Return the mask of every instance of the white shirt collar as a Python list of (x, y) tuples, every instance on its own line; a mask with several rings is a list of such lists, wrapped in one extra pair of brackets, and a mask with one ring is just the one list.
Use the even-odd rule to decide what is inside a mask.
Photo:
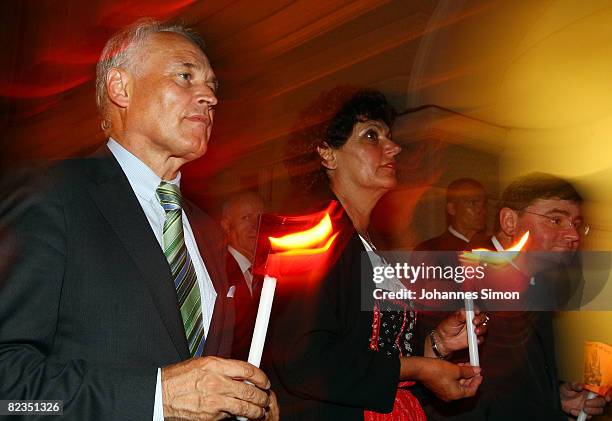
[[(496, 237), (494, 234), (491, 238), (491, 240), (493, 244), (497, 251), (505, 251), (504, 247), (502, 246), (500, 242)], [(517, 270), (522, 273), (524, 273), (518, 266), (514, 261), (510, 260), (509, 262), (511, 266), (512, 266)], [(531, 285), (535, 285), (535, 277), (531, 275), (530, 279), (530, 283)]]
[(228, 245), (228, 251), (230, 252), (237, 262), (243, 274), (252, 266), (252, 264), (249, 259), (237, 250), (231, 246)]
[(360, 234), (358, 234), (367, 252), (372, 252), (374, 251), (374, 247)]
[[(123, 171), (126, 175), (131, 186), (135, 194), (146, 201), (153, 199), (157, 200), (156, 190), (162, 180), (159, 176), (154, 173), (147, 165), (111, 137), (106, 145), (117, 160)], [(180, 187), (180, 182), (181, 174), (179, 172), (176, 178), (167, 182), (174, 184)]]
[(494, 234), (491, 238), (491, 240), (493, 244), (497, 251), (505, 251), (505, 249), (504, 248)]
[(466, 242), (467, 243), (471, 242), (470, 241), (468, 238), (459, 232), (450, 225), (448, 227), (448, 231), (454, 236)]

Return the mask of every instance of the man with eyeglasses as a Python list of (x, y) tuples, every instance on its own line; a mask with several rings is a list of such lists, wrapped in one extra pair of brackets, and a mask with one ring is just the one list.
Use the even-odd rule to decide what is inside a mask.
[(544, 311), (505, 311), (489, 312), (490, 319), (487, 340), (480, 348), (480, 362), (485, 376), (479, 395), (471, 402), (471, 406), (434, 402), (425, 408), (430, 420), (486, 420), (497, 421), (522, 419), (568, 421), (568, 415), (576, 417), (583, 405), (588, 416), (602, 414), (606, 403), (612, 396), (585, 401), (587, 393), (581, 383), (559, 382), (557, 375), (551, 310), (556, 306), (562, 306), (564, 301), (575, 292), (574, 278), (569, 273), (575, 270), (576, 252), (589, 229), (582, 215), (582, 197), (570, 183), (558, 177), (542, 173), (532, 173), (515, 179), (504, 191), (500, 200), (494, 235), (487, 241), (472, 246), (502, 251), (519, 242), (523, 235), (529, 230), (529, 238), (523, 250), (530, 253), (521, 253), (507, 268), (499, 282), (513, 278), (522, 280), (523, 292), (531, 300), (529, 310), (548, 310)]
[(517, 179), (507, 187), (502, 196), (499, 206), (499, 217), (496, 223), (496, 235), (491, 238), (496, 247), (510, 245), (517, 242), (526, 231), (530, 231), (530, 237), (528, 245), (529, 250), (552, 252), (574, 252), (578, 249), (582, 237), (588, 234), (589, 226), (584, 223), (582, 212), (582, 198), (569, 182), (551, 175), (539, 173), (532, 173)]
[[(529, 238), (520, 259), (516, 260), (515, 268), (529, 278), (528, 293), (540, 289), (549, 295), (549, 301), (556, 290), (565, 288), (572, 281), (559, 275), (572, 260), (584, 235), (588, 234), (589, 228), (583, 221), (582, 208), (582, 197), (570, 183), (558, 177), (542, 173), (531, 173), (514, 180), (503, 192), (500, 202), (495, 234), (491, 239), (492, 244), (498, 252), (507, 249), (518, 242), (528, 230)], [(559, 386), (556, 370), (554, 343), (551, 313), (546, 311), (535, 312), (515, 313), (505, 313), (505, 317), (493, 317), (491, 330), (495, 329), (496, 320), (500, 322), (499, 328), (509, 332), (508, 325), (520, 326), (524, 346), (514, 352), (516, 365), (505, 361), (504, 366), (517, 368), (507, 379), (510, 387), (528, 381), (529, 387), (516, 387), (516, 391), (530, 392), (513, 394), (510, 399), (498, 398), (498, 405), (493, 405), (499, 417), (503, 413), (506, 418), (519, 413), (540, 414), (540, 419), (566, 419), (569, 414), (577, 417), (587, 393), (579, 383), (563, 383)], [(602, 414), (605, 403), (603, 397), (586, 402), (586, 412), (590, 415)], [(493, 342), (489, 347), (491, 361), (502, 362), (499, 358), (509, 358), (500, 354), (503, 346), (492, 337)], [(556, 275), (551, 279), (546, 279), (546, 273), (550, 274), (552, 265), (557, 265)], [(542, 300), (542, 294), (534, 293), (535, 299), (546, 307)], [(541, 252), (549, 259), (535, 257)], [(499, 339), (509, 340), (499, 335)]]

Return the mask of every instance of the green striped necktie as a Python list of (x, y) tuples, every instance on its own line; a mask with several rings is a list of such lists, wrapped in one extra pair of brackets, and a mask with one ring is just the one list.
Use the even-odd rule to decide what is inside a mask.
[(163, 229), (162, 242), (162, 247), (169, 264), (177, 293), (180, 310), (191, 356), (201, 356), (205, 340), (204, 335), (202, 312), (201, 296), (194, 267), (185, 244), (182, 219), (182, 199), (179, 187), (173, 184), (162, 181), (156, 191), (159, 200), (166, 213), (166, 218)]

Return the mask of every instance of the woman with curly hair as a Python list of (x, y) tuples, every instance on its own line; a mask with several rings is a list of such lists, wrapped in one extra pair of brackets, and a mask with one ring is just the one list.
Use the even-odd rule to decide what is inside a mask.
[[(373, 264), (362, 266), (361, 253), (376, 249), (368, 231), (371, 213), (378, 200), (397, 184), (395, 158), (401, 148), (392, 140), (390, 128), (396, 114), (381, 92), (361, 91), (342, 94), (347, 90), (335, 90), (322, 97), (323, 111), (330, 119), (308, 116), (306, 125), (311, 126), (299, 138), (298, 153), (291, 159), (301, 169), (313, 169), (308, 164), (308, 158), (316, 157), (328, 190), (345, 211), (338, 225), (337, 256), (320, 282), (302, 287), (280, 285), (270, 329), (270, 340), (266, 351), (267, 371), (277, 391), (283, 420), (400, 420), (425, 421), (425, 416), (419, 402), (410, 392), (410, 386), (417, 380), (443, 400), (453, 400), (474, 395), (482, 380), (478, 367), (453, 364), (441, 358), (456, 350), (467, 347), (465, 320), (459, 312), (444, 320), (426, 339), (424, 356), (414, 356), (412, 341), (416, 315), (410, 304), (376, 300), (371, 296), (375, 285), (361, 280), (372, 280)], [(485, 333), (484, 316), (475, 317), (478, 335)]]

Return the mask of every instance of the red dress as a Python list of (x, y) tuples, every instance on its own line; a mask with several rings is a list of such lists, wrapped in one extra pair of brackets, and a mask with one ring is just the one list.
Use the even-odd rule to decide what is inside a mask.
[[(412, 350), (410, 343), (416, 318), (416, 312), (409, 308), (406, 304), (402, 304), (399, 309), (391, 303), (385, 302), (377, 302), (374, 307), (372, 330), (372, 335), (370, 341), (370, 349), (379, 352), (386, 352), (390, 355), (397, 353), (401, 356), (411, 355)], [(385, 414), (364, 410), (364, 421), (427, 421), (426, 416), (419, 402), (409, 389), (415, 382), (399, 382), (392, 412)], [(381, 312), (380, 305), (385, 307)]]

